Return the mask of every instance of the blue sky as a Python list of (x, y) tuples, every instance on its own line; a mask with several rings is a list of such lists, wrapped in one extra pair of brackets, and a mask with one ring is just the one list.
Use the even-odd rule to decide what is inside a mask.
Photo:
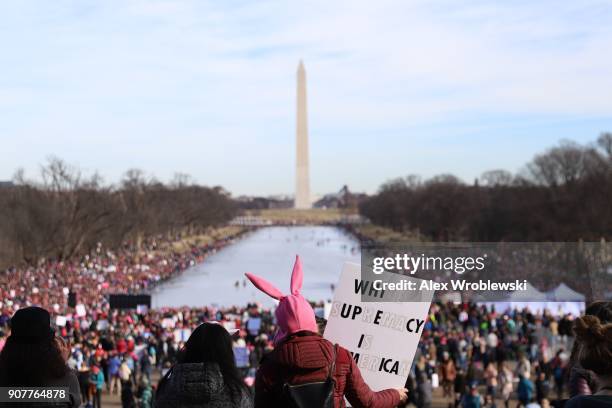
[(118, 181), (127, 168), (140, 168), (162, 180), (169, 180), (175, 172), (187, 173), (204, 185), (223, 185), (235, 195), (292, 193), (294, 187), (295, 73), (299, 59), (303, 57), (308, 75), (311, 177), (313, 193), (328, 193), (348, 184), (353, 190), (373, 192), (387, 179), (410, 174), (425, 176), (451, 172), (470, 182), (484, 171), (501, 168), (516, 172), (538, 152), (565, 139), (591, 143), (603, 131), (612, 131), (612, 1), (513, 1), (509, 2), (403, 1), (290, 2), (286, 1), (51, 1), (0, 2), (0, 179), (9, 179), (20, 166), (32, 178), (49, 155), (58, 156), (88, 172), (99, 171), (109, 183)]

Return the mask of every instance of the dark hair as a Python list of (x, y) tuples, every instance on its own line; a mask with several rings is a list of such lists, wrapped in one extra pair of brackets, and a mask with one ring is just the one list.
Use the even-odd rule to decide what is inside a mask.
[(608, 323), (612, 323), (612, 302), (606, 301), (597, 301), (592, 303), (587, 307), (585, 311), (585, 315), (592, 315), (598, 317), (601, 323), (604, 324)]
[[(190, 363), (216, 363), (219, 367), (225, 385), (229, 392), (232, 400), (239, 399), (247, 392), (246, 386), (237, 370), (232, 345), (232, 338), (225, 328), (219, 324), (211, 323), (203, 323), (194, 330), (187, 341), (183, 349), (178, 353), (177, 364)], [(158, 387), (158, 394), (171, 375), (172, 369), (160, 380)]]
[[(612, 302), (608, 301), (597, 301), (589, 304), (585, 311), (585, 315), (596, 316), (602, 324), (612, 323)], [(570, 358), (570, 365), (573, 366), (578, 363), (578, 356), (580, 341), (575, 341), (572, 347)]]
[(577, 358), (582, 367), (592, 371), (601, 376), (612, 375), (612, 323), (602, 324), (597, 316), (586, 315), (577, 319), (574, 324), (574, 332), (579, 343), (577, 351)]
[(50, 337), (41, 342), (33, 343), (23, 343), (15, 340), (14, 336), (9, 336), (0, 354), (0, 386), (44, 386), (51, 380), (61, 378), (68, 373), (69, 369), (66, 364), (61, 351), (54, 337)]

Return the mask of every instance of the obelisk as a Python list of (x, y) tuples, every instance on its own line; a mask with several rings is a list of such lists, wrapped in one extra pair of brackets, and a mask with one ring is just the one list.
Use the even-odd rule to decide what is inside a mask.
[(297, 209), (306, 209), (311, 208), (309, 173), (309, 159), (308, 138), (307, 115), (306, 74), (302, 61), (300, 61), (297, 72), (297, 107), (296, 130), (296, 186), (294, 207)]

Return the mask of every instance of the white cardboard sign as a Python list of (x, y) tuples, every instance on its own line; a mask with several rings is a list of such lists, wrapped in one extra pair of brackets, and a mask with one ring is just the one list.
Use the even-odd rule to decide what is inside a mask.
[(62, 327), (66, 326), (67, 320), (66, 316), (65, 316), (60, 315), (56, 316), (56, 326), (61, 327)]
[[(373, 292), (381, 301), (363, 301), (361, 290), (368, 291), (372, 282), (362, 281), (360, 265), (352, 263), (345, 263), (334, 297), (326, 327), (324, 337), (333, 343), (337, 343), (351, 352), (367, 384), (375, 391), (390, 388), (403, 388), (409, 373), (419, 340), (424, 327), (433, 295), (433, 291), (429, 292), (415, 291), (414, 293), (402, 294), (404, 299), (411, 296), (416, 301), (391, 302), (385, 300), (397, 298), (397, 294), (386, 291)], [(421, 281), (415, 278), (385, 272), (378, 277), (385, 282), (397, 282), (401, 280)]]
[(84, 305), (82, 304), (77, 304), (76, 307), (76, 312), (77, 316), (82, 317), (86, 316), (86, 309)]

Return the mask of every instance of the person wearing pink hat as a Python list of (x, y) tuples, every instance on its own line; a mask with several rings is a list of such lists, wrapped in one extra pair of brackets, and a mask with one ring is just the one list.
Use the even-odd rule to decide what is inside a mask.
[[(286, 295), (263, 278), (247, 273), (247, 278), (260, 290), (279, 301), (275, 314), (278, 327), (274, 340), (275, 347), (273, 351), (264, 356), (256, 375), (255, 386), (255, 408), (295, 407), (308, 406), (312, 408), (334, 407), (345, 408), (344, 396), (354, 408), (392, 408), (407, 399), (407, 391), (403, 389), (387, 389), (375, 392), (367, 385), (349, 351), (326, 340), (319, 334), (314, 311), (309, 303), (300, 293), (303, 282), (303, 273), (300, 259), (297, 255), (291, 278), (290, 294)], [(299, 386), (304, 392), (306, 386), (318, 393), (325, 385), (330, 384), (331, 397), (322, 396), (325, 401), (317, 402), (318, 406), (300, 403)]]

